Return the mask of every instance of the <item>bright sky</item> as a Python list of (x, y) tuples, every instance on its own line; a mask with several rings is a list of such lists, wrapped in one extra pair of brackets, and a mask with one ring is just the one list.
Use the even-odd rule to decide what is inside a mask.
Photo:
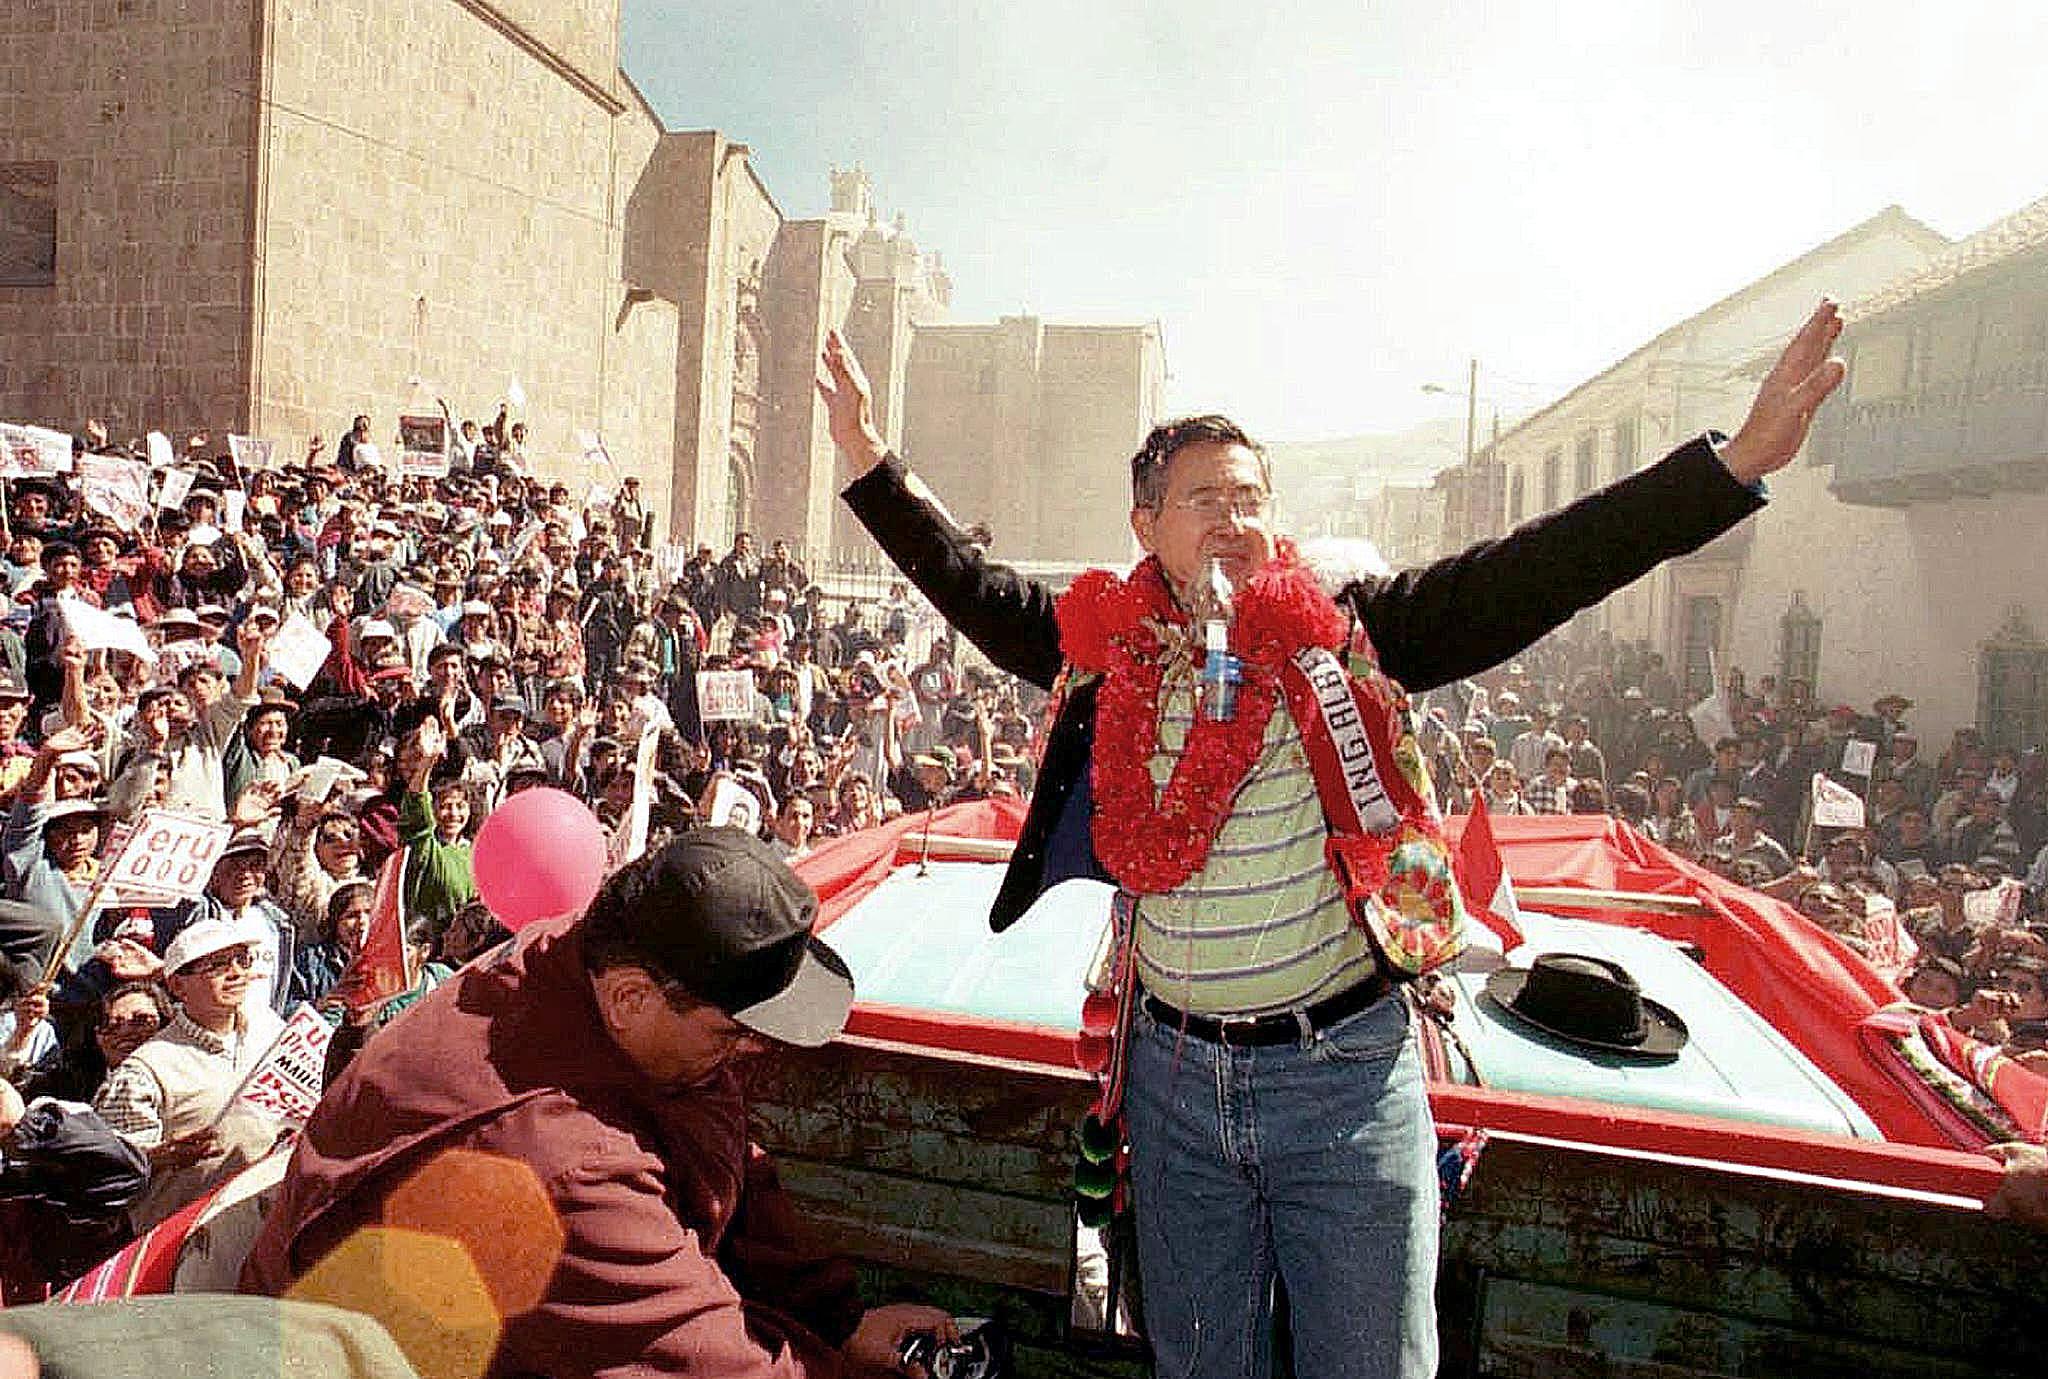
[(1953, 237), (2048, 193), (2047, 8), (1981, 1), (1573, 0), (1569, 3), (1170, 0), (625, 0), (624, 65), (672, 129), (715, 127), (753, 146), (757, 168), (787, 216), (822, 214), (832, 165), (864, 164), (886, 216), (903, 210), (920, 245), (944, 253), (960, 321), (1028, 311), (1052, 320), (1162, 322), (1174, 411), (1222, 409), (1275, 440), (1397, 430), (1431, 416), (1462, 415), (1463, 399), (1425, 396), (1425, 382), (1462, 388), (1467, 356), (1481, 359), (1481, 401), (1525, 411), (1609, 364), (1660, 330), (1894, 202)]

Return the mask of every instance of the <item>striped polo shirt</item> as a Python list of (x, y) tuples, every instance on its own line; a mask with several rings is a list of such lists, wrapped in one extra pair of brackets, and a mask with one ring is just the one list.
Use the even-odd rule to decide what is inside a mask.
[[(1282, 696), (1267, 724), (1262, 752), (1240, 789), (1201, 869), (1174, 891), (1141, 897), (1137, 909), (1137, 969), (1145, 989), (1175, 1007), (1211, 1016), (1251, 1016), (1305, 1006), (1340, 992), (1371, 974), (1377, 966), (1369, 946), (1354, 924), (1324, 856), (1327, 826), (1297, 727)], [(1194, 723), (1195, 673), (1184, 660), (1167, 667), (1161, 694), (1160, 748), (1148, 764), (1156, 787), (1164, 789)]]

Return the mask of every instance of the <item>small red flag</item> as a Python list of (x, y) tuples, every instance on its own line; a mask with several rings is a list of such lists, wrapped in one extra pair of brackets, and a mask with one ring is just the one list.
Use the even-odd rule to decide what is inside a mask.
[(1455, 859), (1455, 872), (1469, 911), (1501, 939), (1504, 952), (1513, 950), (1525, 941), (1518, 924), (1519, 913), (1504, 862), (1493, 833), (1483, 790), (1474, 792), (1469, 818), (1464, 828)]
[(323, 1003), (337, 1002), (354, 1013), (373, 1009), (411, 990), (418, 978), (413, 952), (405, 937), (404, 874), (410, 849), (402, 849), (387, 858), (376, 884), (371, 925), (363, 947)]

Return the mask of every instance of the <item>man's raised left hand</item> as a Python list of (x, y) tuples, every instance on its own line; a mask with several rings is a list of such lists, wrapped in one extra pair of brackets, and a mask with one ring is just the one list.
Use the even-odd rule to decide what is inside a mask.
[(1784, 351), (1762, 385), (1744, 425), (1722, 451), (1723, 462), (1734, 477), (1745, 484), (1754, 483), (1789, 464), (1807, 437), (1815, 412), (1846, 376), (1846, 364), (1829, 354), (1843, 327), (1836, 303), (1824, 298)]

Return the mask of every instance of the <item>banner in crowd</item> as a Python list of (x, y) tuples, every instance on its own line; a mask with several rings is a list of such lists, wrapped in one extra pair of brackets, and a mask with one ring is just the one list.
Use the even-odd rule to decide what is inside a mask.
[(448, 428), (446, 418), (441, 416), (410, 415), (399, 417), (400, 453), (400, 477), (446, 478), (450, 471)]
[(72, 469), (72, 438), (63, 432), (28, 424), (0, 424), (0, 477), (11, 478), (48, 477), (68, 472)]
[(149, 463), (152, 468), (162, 470), (172, 468), (177, 462), (175, 450), (168, 436), (162, 432), (152, 430), (145, 435), (145, 445)]
[(406, 940), (406, 915), (403, 880), (410, 849), (402, 849), (385, 860), (377, 880), (370, 928), (362, 948), (328, 996), (353, 1012), (368, 1011), (412, 990), (419, 976), (415, 954)]
[(1844, 773), (1868, 778), (1873, 772), (1876, 758), (1876, 742), (1851, 739), (1844, 744), (1841, 768)]
[(707, 722), (731, 721), (750, 722), (755, 718), (755, 691), (753, 675), (750, 671), (706, 671), (697, 673), (697, 687), (701, 721)]
[(302, 1003), (293, 1011), (280, 1034), (223, 1109), (215, 1124), (237, 1109), (252, 1110), (295, 1128), (302, 1128), (310, 1118), (323, 1092), (326, 1055), (334, 1030), (313, 1006)]
[(231, 434), (228, 438), (230, 454), (238, 470), (247, 473), (275, 468), (275, 446), (273, 440)]
[(1821, 773), (1814, 773), (1811, 784), (1813, 825), (1817, 827), (1862, 828), (1865, 824), (1864, 801), (1852, 791)]
[(87, 507), (105, 517), (118, 529), (127, 533), (134, 533), (151, 511), (148, 489), (148, 468), (141, 463), (119, 458), (85, 455), (77, 459), (82, 500)]

